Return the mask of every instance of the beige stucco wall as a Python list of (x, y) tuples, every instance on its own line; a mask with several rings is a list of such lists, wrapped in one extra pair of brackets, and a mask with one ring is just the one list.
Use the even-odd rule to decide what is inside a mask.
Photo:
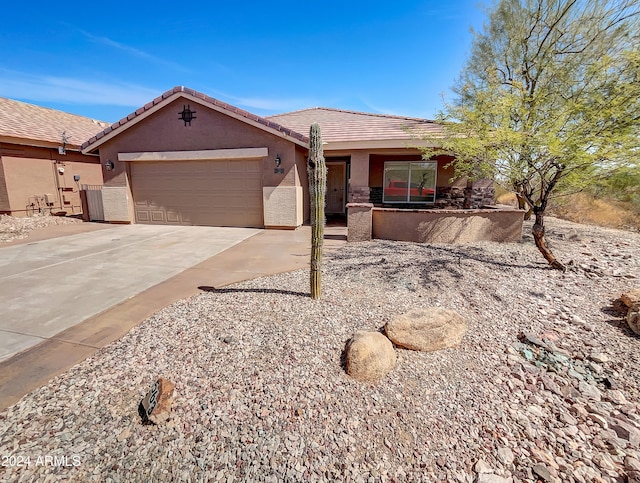
[(351, 162), (350, 181), (350, 185), (352, 188), (363, 187), (369, 187), (369, 152), (359, 151), (355, 151), (350, 154)]
[(517, 241), (521, 240), (524, 211), (512, 209), (484, 209), (460, 211), (456, 210), (403, 210), (395, 209), (373, 208), (373, 238), (428, 243), (467, 243), (479, 241), (493, 241), (502, 242)]
[[(305, 192), (301, 177), (294, 167), (300, 164), (300, 157), (293, 142), (236, 119), (203, 105), (182, 99), (178, 99), (125, 130), (99, 147), (102, 166), (110, 159), (116, 165), (113, 171), (104, 171), (105, 186), (127, 187), (129, 200), (133, 198), (129, 187), (131, 182), (130, 173), (127, 162), (118, 161), (118, 153), (145, 152), (186, 151), (251, 148), (267, 147), (269, 154), (262, 159), (262, 187), (290, 187), (301, 186)], [(197, 112), (191, 126), (185, 126), (178, 114), (186, 104), (190, 104), (190, 108)], [(280, 156), (282, 172), (276, 172), (274, 160), (276, 156)], [(291, 213), (287, 215), (296, 219), (297, 205), (293, 203), (290, 207)]]
[[(275, 187), (263, 187), (264, 224), (265, 228), (274, 228), (293, 229), (303, 224), (303, 201), (302, 197), (303, 191), (301, 186), (279, 186)], [(291, 209), (295, 206), (295, 210)]]
[(10, 211), (10, 208), (7, 188), (6, 187), (2, 157), (0, 155), (0, 212), (6, 212)]
[(104, 186), (102, 190), (102, 196), (104, 211), (104, 220), (110, 222), (133, 222), (133, 208), (129, 191), (127, 187), (109, 186)]
[(307, 158), (308, 156), (307, 151), (300, 147), (296, 147), (295, 151), (297, 184), (302, 187), (302, 201), (303, 223), (309, 222), (310, 218), (310, 207), (309, 184), (307, 173)]
[[(51, 196), (55, 204), (51, 207), (52, 211), (65, 211), (69, 214), (77, 214), (82, 212), (79, 189), (81, 184), (90, 184), (101, 185), (103, 181), (98, 158), (69, 151), (64, 155), (58, 154), (57, 150), (16, 145), (11, 148), (12, 155), (1, 156), (0, 211), (7, 211), (16, 216), (25, 216), (33, 214), (34, 210), (31, 204), (35, 202), (35, 197), (42, 197), (46, 194)], [(79, 183), (74, 181), (74, 175), (80, 175)], [(3, 145), (2, 150), (8, 150), (7, 145)]]

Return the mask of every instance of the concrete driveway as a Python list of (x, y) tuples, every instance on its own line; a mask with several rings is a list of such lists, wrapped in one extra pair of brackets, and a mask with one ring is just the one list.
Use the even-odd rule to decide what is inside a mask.
[(234, 228), (134, 225), (116, 225), (102, 230), (0, 248), (0, 362), (35, 345), (158, 284), (260, 232), (256, 229)]

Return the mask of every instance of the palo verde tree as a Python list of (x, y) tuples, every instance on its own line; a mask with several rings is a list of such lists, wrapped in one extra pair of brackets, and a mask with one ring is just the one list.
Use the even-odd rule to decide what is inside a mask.
[(533, 212), (535, 219), (532, 232), (537, 247), (553, 268), (564, 270), (566, 266), (554, 256), (545, 239), (544, 217), (550, 197), (584, 187), (593, 172), (617, 168), (640, 156), (640, 3), (636, 0), (499, 0), (490, 12), (482, 33), (475, 33), (470, 56), (454, 89), (455, 97), (440, 116), (445, 133), (438, 141), (444, 150), (456, 156), (456, 174), (491, 177), (508, 185)]
[(320, 298), (321, 292), (322, 252), (325, 218), (326, 179), (327, 173), (323, 151), (320, 126), (315, 122), (310, 128), (309, 156), (307, 169), (309, 181), (311, 217), (311, 228), (312, 232), (311, 239), (310, 282), (311, 298), (316, 299)]

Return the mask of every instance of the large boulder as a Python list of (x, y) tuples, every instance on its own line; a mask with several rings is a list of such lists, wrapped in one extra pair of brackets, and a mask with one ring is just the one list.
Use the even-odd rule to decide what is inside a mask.
[(357, 331), (347, 343), (345, 356), (346, 364), (346, 372), (352, 377), (357, 380), (365, 382), (373, 382), (383, 377), (395, 367), (396, 363), (396, 354), (392, 344), (384, 335), (379, 332), (365, 331)]
[(640, 303), (628, 308), (628, 311), (626, 319), (628, 324), (631, 329), (635, 334), (640, 335)]
[(640, 305), (640, 288), (636, 288), (626, 292), (621, 295), (621, 301), (629, 308)]
[(462, 317), (454, 311), (436, 307), (430, 307), (419, 309), (414, 309), (404, 314), (395, 317), (385, 325), (385, 332), (388, 338), (396, 345), (403, 348), (420, 351), (434, 351), (458, 345), (461, 341), (467, 327), (466, 323)]

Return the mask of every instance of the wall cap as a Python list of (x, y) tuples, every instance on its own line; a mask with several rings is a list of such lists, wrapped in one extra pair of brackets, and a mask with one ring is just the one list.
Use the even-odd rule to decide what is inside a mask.
[(348, 208), (352, 207), (353, 208), (358, 207), (369, 208), (371, 209), (375, 206), (371, 203), (348, 203), (347, 205), (346, 203), (346, 208)]
[(435, 208), (425, 209), (390, 208), (374, 207), (373, 211), (395, 212), (418, 213), (455, 214), (493, 213), (497, 212), (520, 213), (524, 214), (527, 211), (514, 208), (487, 208), (489, 207), (473, 209), (439, 209)]

